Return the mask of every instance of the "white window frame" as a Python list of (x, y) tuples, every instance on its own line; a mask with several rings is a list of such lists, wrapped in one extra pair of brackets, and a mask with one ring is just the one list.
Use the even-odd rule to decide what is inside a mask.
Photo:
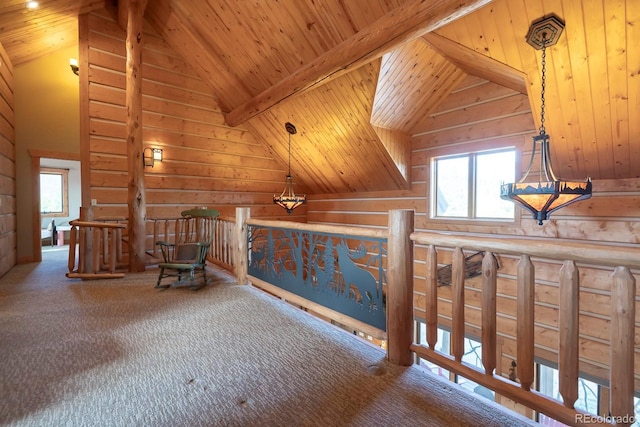
[[(514, 205), (514, 211), (512, 218), (476, 217), (475, 213), (476, 209), (476, 185), (477, 157), (482, 155), (503, 153), (506, 152), (513, 152), (514, 156), (514, 176), (516, 176), (519, 154), (517, 148), (512, 146), (489, 150), (485, 150), (432, 157), (431, 161), (430, 188), (431, 194), (430, 199), (430, 217), (432, 220), (455, 221), (488, 221), (494, 223), (516, 224), (519, 217)], [(438, 162), (441, 160), (449, 160), (457, 158), (468, 158), (468, 181), (467, 185), (468, 191), (467, 216), (438, 216), (437, 208), (438, 200)], [(498, 186), (495, 193), (499, 192)]]
[[(68, 178), (69, 171), (67, 169), (55, 168), (40, 168), (39, 175), (40, 185), (42, 180), (41, 176), (44, 174), (51, 175), (61, 175), (61, 197), (62, 211), (58, 211), (52, 212), (44, 211), (41, 202), (40, 210), (41, 216), (46, 218), (57, 217), (69, 217)], [(40, 187), (40, 200), (42, 200), (42, 190)]]

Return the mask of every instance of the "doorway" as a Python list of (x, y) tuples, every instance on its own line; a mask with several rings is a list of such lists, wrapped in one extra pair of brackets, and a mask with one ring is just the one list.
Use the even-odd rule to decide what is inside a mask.
[(40, 187), (39, 191), (40, 203), (40, 218), (41, 236), (45, 236), (41, 240), (41, 251), (68, 250), (70, 221), (78, 218), (81, 204), (80, 161), (47, 158), (40, 158)]
[[(43, 262), (43, 251), (50, 250), (68, 250), (69, 222), (79, 217), (81, 202), (81, 164), (79, 154), (36, 150), (28, 150), (31, 157), (31, 167), (33, 211), (32, 218), (32, 258), (34, 262)], [(60, 194), (60, 200), (50, 205), (42, 202), (41, 185), (41, 174), (45, 171), (53, 174), (54, 178), (51, 182), (59, 182), (60, 188), (49, 192), (56, 196)], [(56, 223), (56, 234), (52, 237), (49, 231), (52, 220)], [(57, 172), (58, 181), (55, 177)]]

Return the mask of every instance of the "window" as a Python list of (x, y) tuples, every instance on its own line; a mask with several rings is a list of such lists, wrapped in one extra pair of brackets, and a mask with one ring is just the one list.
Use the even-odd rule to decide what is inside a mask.
[[(579, 376), (578, 381), (578, 398), (575, 404), (575, 408), (579, 409), (591, 414), (599, 414), (600, 385)], [(542, 364), (538, 364), (538, 390), (543, 394), (562, 402), (562, 397), (559, 391), (559, 373), (557, 369)], [(543, 414), (539, 414), (539, 422), (543, 425), (549, 425), (553, 426), (558, 425), (557, 422), (549, 418)]]
[(515, 181), (515, 149), (497, 151), (472, 153), (463, 155), (435, 158), (433, 164), (432, 188), (434, 189), (432, 200), (432, 216), (439, 218), (489, 219), (506, 219), (510, 220), (514, 218), (514, 203), (500, 199), (500, 187), (502, 183)]
[[(603, 385), (579, 376), (578, 381), (578, 398), (575, 403), (575, 407), (589, 414), (605, 416), (599, 408), (607, 407), (609, 393), (602, 393)], [(535, 389), (544, 395), (562, 402), (562, 398), (559, 392), (559, 373), (557, 369), (545, 364), (536, 362), (536, 382)], [(495, 401), (495, 392), (472, 381), (462, 376), (443, 369), (437, 365), (418, 357), (418, 364), (431, 370), (434, 374), (444, 377), (466, 389), (474, 392), (490, 400)], [(464, 353), (461, 361), (467, 365), (482, 369), (482, 347), (480, 342), (465, 336), (464, 343)], [(435, 350), (446, 355), (450, 355), (450, 332), (439, 327)], [(563, 427), (566, 425), (540, 413), (536, 413), (537, 420), (542, 426)], [(417, 343), (426, 346), (426, 323), (417, 320), (416, 324), (417, 332)], [(637, 393), (634, 399), (634, 410), (632, 427), (640, 427), (640, 399)]]
[[(437, 340), (435, 350), (445, 354), (449, 354), (449, 347), (450, 335), (448, 331), (438, 328), (437, 333)], [(431, 370), (434, 374), (450, 379), (450, 372), (431, 362), (420, 358), (419, 361), (419, 365)], [(422, 322), (417, 322), (416, 327), (418, 328), (419, 334), (418, 343), (428, 346), (426, 335), (426, 324)]]
[[(490, 400), (495, 400), (495, 396), (494, 392), (462, 376), (451, 373), (435, 364), (420, 358), (419, 365), (425, 367), (435, 374), (449, 379), (465, 388)], [(462, 359), (464, 363), (479, 368), (483, 367), (481, 358), (482, 350), (480, 342), (465, 337), (464, 344), (464, 353)], [(437, 333), (437, 340), (435, 350), (444, 354), (450, 354), (450, 343), (451, 335), (449, 331), (438, 328)], [(423, 322), (417, 322), (418, 334), (418, 343), (426, 346), (426, 324)]]
[(68, 216), (69, 207), (68, 200), (68, 170), (62, 169), (57, 169), (41, 168), (40, 173), (40, 208), (42, 216), (53, 217), (64, 217)]

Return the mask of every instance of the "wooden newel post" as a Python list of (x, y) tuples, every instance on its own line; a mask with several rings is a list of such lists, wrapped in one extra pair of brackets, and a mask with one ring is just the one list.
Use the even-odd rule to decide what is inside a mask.
[(143, 160), (142, 123), (142, 61), (143, 39), (143, 17), (146, 0), (129, 0), (126, 4), (128, 8), (128, 16), (126, 42), (126, 90), (125, 94), (127, 117), (126, 121), (127, 141), (128, 176), (128, 190), (129, 246), (129, 272), (136, 272), (145, 271), (146, 228), (145, 230), (146, 203)]
[(413, 342), (413, 245), (410, 236), (414, 229), (414, 210), (391, 210), (389, 214), (389, 229), (387, 267), (387, 275), (388, 285), (386, 303), (387, 307), (388, 359), (391, 363), (404, 366), (412, 365), (412, 354), (410, 347)]
[(236, 240), (237, 244), (235, 250), (235, 271), (237, 279), (239, 285), (244, 285), (248, 284), (248, 230), (247, 221), (250, 217), (250, 208), (244, 208), (238, 207), (236, 210)]

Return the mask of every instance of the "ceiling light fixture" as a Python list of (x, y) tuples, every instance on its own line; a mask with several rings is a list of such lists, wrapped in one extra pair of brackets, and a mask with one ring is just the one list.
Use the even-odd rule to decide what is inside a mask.
[(26, 8), (31, 10), (35, 9), (39, 6), (39, 2), (37, 1), (27, 1), (26, 4)]
[(273, 198), (274, 203), (286, 209), (287, 213), (291, 214), (295, 208), (306, 202), (306, 195), (295, 195), (293, 188), (293, 183), (290, 166), (291, 162), (291, 135), (296, 134), (297, 130), (293, 124), (287, 122), (285, 124), (285, 128), (289, 134), (289, 141), (288, 152), (289, 156), (288, 165), (288, 174), (287, 174), (285, 187), (282, 193), (278, 196), (274, 195)]
[[(551, 213), (572, 203), (590, 198), (592, 193), (592, 184), (589, 177), (584, 181), (568, 181), (556, 177), (552, 169), (549, 142), (550, 138), (545, 129), (545, 100), (546, 78), (546, 47), (554, 45), (558, 40), (564, 28), (564, 22), (555, 16), (551, 16), (540, 19), (532, 24), (527, 35), (527, 42), (535, 48), (542, 50), (541, 112), (541, 121), (538, 135), (533, 136), (533, 145), (530, 162), (525, 174), (520, 181), (501, 185), (501, 198), (519, 203), (533, 214), (533, 218), (538, 220), (538, 224), (542, 225), (544, 220), (548, 220)], [(540, 143), (538, 182), (532, 181), (527, 179), (534, 163), (538, 143)]]

